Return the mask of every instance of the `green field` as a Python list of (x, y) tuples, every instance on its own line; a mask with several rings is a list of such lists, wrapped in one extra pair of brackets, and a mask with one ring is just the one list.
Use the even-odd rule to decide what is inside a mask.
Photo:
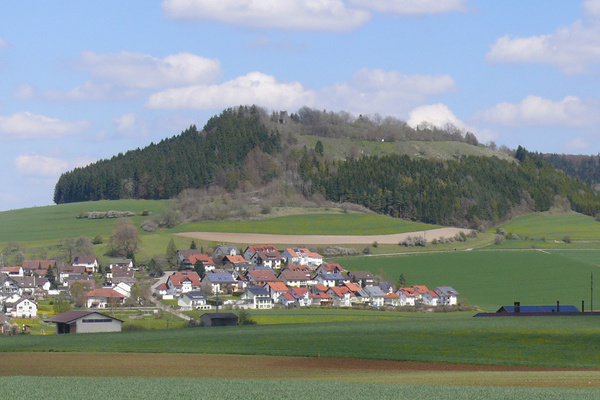
[(256, 220), (238, 221), (211, 221), (182, 225), (174, 229), (173, 232), (203, 231), (216, 232), (261, 233), (270, 234), (315, 235), (367, 235), (400, 233), (433, 229), (440, 227), (438, 226), (412, 222), (390, 217), (374, 214), (352, 213), (343, 214), (337, 213), (313, 213), (307, 214), (293, 215)]
[[(575, 251), (563, 250), (542, 251), (532, 250), (498, 250), (492, 247), (491, 249), (442, 253), (414, 254), (374, 257), (347, 257), (333, 260), (350, 270), (369, 270), (375, 273), (383, 273), (392, 282), (397, 282), (400, 274), (404, 275), (410, 285), (422, 284), (432, 288), (439, 286), (453, 286), (460, 294), (460, 301), (479, 306), (493, 312), (502, 305), (512, 305), (515, 300), (527, 305), (554, 304), (559, 301), (563, 304), (571, 304), (580, 307), (583, 299), (589, 307), (590, 295), (590, 272), (597, 271), (600, 278), (598, 263), (600, 259), (600, 250)], [(600, 306), (600, 297), (596, 294), (594, 304)]]
[(600, 222), (596, 221), (595, 218), (574, 212), (562, 213), (536, 213), (517, 217), (506, 224), (502, 226), (507, 232), (538, 239), (555, 240), (561, 241), (565, 236), (569, 236), (573, 240), (587, 240), (600, 241)]
[(82, 398), (90, 400), (156, 398), (163, 397), (167, 392), (169, 398), (210, 399), (295, 399), (302, 397), (329, 399), (347, 399), (351, 393), (352, 397), (373, 399), (458, 398), (466, 400), (475, 399), (505, 399), (510, 398), (526, 400), (531, 399), (594, 399), (599, 391), (587, 389), (484, 387), (386, 384), (387, 385), (349, 382), (328, 382), (293, 380), (204, 379), (174, 378), (118, 378), (58, 377), (0, 377), (0, 384), (6, 397), (14, 400), (37, 398), (51, 399)]
[(105, 334), (30, 336), (11, 337), (0, 340), (0, 352), (98, 352), (231, 354), (347, 358), (487, 365), (533, 366), (569, 368), (598, 368), (598, 353), (600, 349), (600, 331), (597, 317), (473, 318), (471, 313), (403, 313), (393, 319), (306, 324), (261, 325), (217, 328), (193, 328), (174, 330), (159, 330)]

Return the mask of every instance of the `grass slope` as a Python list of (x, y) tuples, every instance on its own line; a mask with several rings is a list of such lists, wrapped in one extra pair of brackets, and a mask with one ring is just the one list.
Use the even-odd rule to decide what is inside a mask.
[(253, 220), (241, 221), (209, 221), (182, 225), (174, 229), (173, 232), (199, 231), (280, 234), (315, 235), (367, 235), (400, 233), (433, 229), (439, 226), (420, 223), (411, 222), (395, 218), (374, 214), (352, 213), (343, 214), (335, 213), (311, 213)]
[[(511, 305), (515, 301), (530, 305), (563, 303), (575, 305), (579, 308), (583, 299), (589, 307), (590, 293), (590, 272), (598, 269), (597, 261), (600, 257), (600, 250), (591, 250), (581, 253), (564, 250), (549, 251), (521, 250), (501, 250), (492, 249), (471, 251), (401, 255), (385, 257), (353, 257), (334, 259), (349, 270), (369, 270), (375, 273), (382, 273), (392, 282), (396, 282), (402, 272), (410, 285), (422, 284), (431, 288), (444, 285), (453, 286), (460, 294), (460, 299), (493, 312), (502, 305)], [(600, 297), (594, 302), (600, 305)]]
[(103, 334), (34, 336), (19, 336), (0, 341), (0, 352), (19, 352), (103, 352), (232, 354), (322, 357), (331, 357), (489, 365), (532, 366), (571, 368), (598, 368), (597, 354), (600, 349), (600, 334), (597, 317), (478, 318), (473, 318), (471, 313), (429, 314), (406, 313), (397, 319), (308, 324), (262, 325), (214, 328), (196, 328)]
[(531, 237), (540, 238), (544, 237), (553, 240), (562, 240), (565, 236), (569, 236), (572, 240), (600, 240), (600, 222), (598, 222), (592, 217), (573, 212), (552, 214), (554, 213), (537, 213), (516, 217), (502, 227), (508, 232), (517, 234), (523, 237), (526, 235)]

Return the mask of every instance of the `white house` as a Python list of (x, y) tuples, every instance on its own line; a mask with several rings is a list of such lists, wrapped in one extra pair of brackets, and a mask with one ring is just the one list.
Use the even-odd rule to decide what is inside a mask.
[(385, 295), (379, 286), (365, 286), (363, 290), (368, 294), (369, 298), (369, 304), (372, 306), (376, 307), (380, 307), (384, 305), (384, 301)]
[(399, 288), (396, 293), (397, 294), (399, 295), (399, 305), (402, 306), (414, 306), (416, 302), (419, 298), (419, 296), (413, 288)]
[(447, 286), (443, 286), (441, 287), (437, 287), (433, 290), (437, 293), (439, 297), (439, 305), (457, 305), (457, 297), (459, 294), (454, 288)]
[(304, 265), (309, 266), (315, 268), (322, 264), (324, 258), (319, 253), (313, 252), (306, 248), (287, 248), (282, 255), (283, 258), (286, 259), (288, 264), (293, 264)]
[(178, 304), (183, 311), (195, 310), (197, 309), (204, 310), (208, 310), (212, 308), (211, 306), (206, 303), (207, 297), (200, 291), (190, 291), (182, 294), (178, 300)]
[(125, 282), (121, 282), (112, 288), (117, 292), (120, 293), (124, 296), (125, 299), (128, 299), (131, 295), (131, 289), (133, 285), (130, 284)]
[(173, 296), (178, 296), (183, 293), (201, 289), (201, 284), (199, 275), (194, 271), (181, 271), (179, 272), (175, 272), (167, 278), (166, 284), (167, 286), (167, 294)]
[(10, 313), (13, 318), (37, 318), (37, 312), (38, 308), (37, 304), (33, 301), (29, 299), (23, 297), (13, 304)]
[(439, 295), (434, 291), (431, 290), (426, 293), (422, 295), (422, 300), (423, 304), (431, 306), (437, 306), (439, 302)]
[(268, 291), (264, 287), (256, 286), (248, 287), (241, 296), (241, 300), (248, 304), (249, 308), (260, 309), (270, 309), (273, 307), (273, 303)]
[(339, 307), (349, 307), (351, 304), (351, 295), (352, 295), (350, 291), (347, 287), (343, 286), (344, 287), (331, 287), (327, 290), (327, 294), (333, 301), (333, 305)]
[(87, 308), (98, 308), (103, 309), (122, 304), (125, 297), (124, 295), (110, 288), (100, 288), (90, 291), (87, 295), (87, 300), (86, 304)]
[(234, 292), (237, 288), (237, 282), (230, 273), (222, 273), (210, 272), (205, 274), (201, 281), (201, 287), (205, 292), (215, 294), (227, 292)]
[(99, 266), (97, 258), (94, 256), (78, 256), (74, 257), (71, 264), (74, 266), (81, 266), (85, 267), (87, 273), (90, 274), (97, 272)]
[(111, 259), (109, 263), (109, 267), (111, 271), (115, 267), (124, 267), (125, 270), (131, 270), (133, 267), (133, 261), (130, 259)]

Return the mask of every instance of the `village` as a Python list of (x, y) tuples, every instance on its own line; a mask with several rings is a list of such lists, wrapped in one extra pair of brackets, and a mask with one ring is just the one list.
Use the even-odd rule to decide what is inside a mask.
[[(178, 271), (167, 271), (161, 278), (144, 275), (131, 259), (112, 259), (103, 270), (94, 256), (73, 257), (71, 264), (58, 267), (56, 260), (24, 260), (22, 266), (5, 266), (0, 269), (0, 301), (4, 314), (0, 316), (3, 331), (10, 331), (10, 319), (38, 319), (38, 301), (49, 298), (64, 299), (77, 308), (66, 317), (87, 318), (86, 322), (109, 321), (109, 319), (90, 319), (89, 315), (102, 316), (110, 310), (143, 304), (159, 307), (180, 316), (183, 311), (205, 310), (209, 313), (214, 310), (269, 309), (276, 307), (369, 307), (381, 309), (396, 309), (400, 307), (423, 307), (456, 306), (458, 293), (453, 287), (441, 286), (431, 289), (423, 285), (398, 287), (375, 276), (370, 271), (348, 271), (338, 264), (324, 262), (321, 255), (306, 248), (287, 248), (281, 253), (272, 245), (250, 245), (241, 254), (235, 246), (219, 245), (206, 253), (196, 249), (177, 250)], [(149, 283), (149, 294), (133, 289), (140, 286), (140, 275)], [(66, 334), (62, 318), (47, 320), (57, 323), (57, 332)], [(120, 330), (120, 322), (109, 330)], [(101, 325), (100, 331), (106, 331), (108, 324)], [(164, 303), (173, 305), (176, 300), (177, 307), (166, 307)], [(55, 288), (51, 287), (51, 280), (56, 280)], [(53, 271), (58, 271), (56, 278)]]

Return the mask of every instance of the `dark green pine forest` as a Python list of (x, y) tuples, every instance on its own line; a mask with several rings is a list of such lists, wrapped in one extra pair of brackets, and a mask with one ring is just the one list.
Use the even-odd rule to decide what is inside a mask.
[(164, 199), (175, 197), (184, 190), (217, 186), (227, 191), (248, 190), (275, 184), (285, 185), (308, 198), (317, 195), (334, 202), (356, 203), (379, 213), (401, 218), (437, 224), (478, 227), (482, 224), (493, 224), (518, 212), (545, 211), (557, 203), (568, 203), (573, 210), (589, 215), (600, 213), (600, 197), (587, 183), (553, 167), (542, 155), (518, 148), (512, 160), (486, 156), (464, 156), (447, 159), (421, 158), (395, 154), (381, 156), (367, 155), (339, 158), (332, 157), (325, 152), (321, 141), (309, 148), (298, 140), (299, 135), (311, 134), (315, 136), (343, 138), (345, 128), (350, 138), (361, 134), (361, 139), (379, 141), (378, 136), (385, 127), (387, 141), (415, 140), (420, 135), (428, 141), (456, 141), (482, 147), (471, 133), (463, 135), (455, 131), (413, 130), (400, 122), (376, 123), (362, 116), (355, 121), (341, 119), (338, 114), (317, 111), (304, 108), (289, 117), (288, 125), (279, 125), (279, 117), (274, 114), (269, 117), (263, 109), (255, 106), (226, 109), (209, 120), (201, 131), (192, 126), (178, 135), (124, 154), (64, 173), (55, 186), (54, 203), (62, 203), (121, 198)]

